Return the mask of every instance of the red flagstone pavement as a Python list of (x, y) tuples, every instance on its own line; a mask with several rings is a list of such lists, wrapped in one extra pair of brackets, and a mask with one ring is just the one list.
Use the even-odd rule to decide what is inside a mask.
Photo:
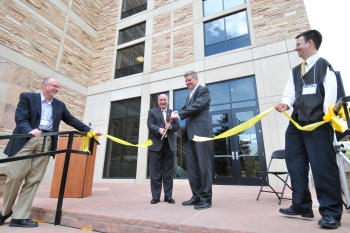
[[(282, 206), (278, 205), (277, 197), (273, 194), (267, 193), (262, 193), (259, 201), (256, 201), (259, 186), (233, 186), (213, 185), (213, 208), (197, 211), (192, 207), (182, 206), (181, 202), (187, 200), (191, 197), (191, 192), (188, 184), (175, 184), (173, 194), (176, 204), (163, 203), (163, 196), (161, 202), (154, 205), (150, 204), (151, 196), (149, 184), (132, 184), (94, 183), (92, 196), (84, 198), (65, 198), (63, 204), (62, 226), (55, 226), (49, 223), (53, 223), (57, 202), (57, 198), (49, 198), (50, 185), (41, 184), (33, 203), (32, 218), (44, 220), (48, 223), (39, 223), (39, 227), (34, 229), (12, 228), (8, 227), (9, 219), (0, 228), (0, 233), (51, 232), (64, 233), (83, 232), (80, 228), (88, 225), (98, 232), (221, 232), (225, 233), (232, 232), (242, 233), (246, 232), (269, 233), (273, 232), (296, 233), (309, 233), (328, 232), (329, 230), (321, 228), (317, 223), (320, 218), (318, 211), (318, 203), (313, 188), (312, 193), (314, 201), (313, 209), (316, 217), (312, 219), (297, 217), (289, 217), (278, 213), (279, 207), (288, 207), (292, 204), (290, 200), (282, 200)], [(331, 231), (335, 233), (341, 232), (350, 233), (350, 213), (344, 210), (341, 227)], [(291, 192), (287, 191), (285, 196), (290, 198)]]

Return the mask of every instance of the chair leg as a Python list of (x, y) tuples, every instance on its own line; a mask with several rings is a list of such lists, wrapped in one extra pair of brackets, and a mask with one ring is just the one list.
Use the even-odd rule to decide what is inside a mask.
[[(286, 186), (288, 181), (289, 175), (289, 174), (288, 172), (283, 186), (283, 188), (279, 199), (279, 203), (277, 204), (281, 205), (281, 201), (282, 201), (285, 189)], [(289, 185), (288, 186), (289, 188)]]
[(260, 190), (256, 199), (258, 201), (263, 188), (266, 176), (267, 175), (261, 175), (262, 179), (262, 184)]

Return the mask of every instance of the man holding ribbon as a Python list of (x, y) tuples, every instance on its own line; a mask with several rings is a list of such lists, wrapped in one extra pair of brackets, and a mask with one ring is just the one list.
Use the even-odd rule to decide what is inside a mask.
[[(61, 120), (80, 131), (85, 132), (92, 131), (89, 127), (72, 116), (66, 107), (64, 103), (54, 97), (60, 91), (60, 84), (56, 79), (48, 77), (44, 79), (41, 85), (42, 93), (21, 93), (15, 114), (15, 118), (16, 126), (12, 134), (30, 134), (36, 136), (28, 139), (25, 138), (10, 140), (4, 151), (9, 157), (23, 156), (40, 152), (44, 142), (41, 136), (41, 132), (58, 132)], [(6, 171), (7, 179), (5, 183), (5, 189), (3, 201), (3, 207), (0, 213), (0, 226), (4, 224), (5, 220), (12, 215), (12, 218), (9, 224), (10, 227), (25, 227), (23, 228), (37, 227), (39, 223), (29, 220), (33, 200), (46, 171), (49, 160), (48, 156), (39, 157), (16, 161), (8, 163)], [(58, 136), (47, 136), (44, 151), (54, 151), (57, 147)], [(16, 207), (13, 211), (11, 211), (17, 197), (18, 196)], [(11, 142), (13, 143), (12, 152), (10, 149)], [(102, 133), (96, 132), (98, 136)]]
[[(324, 124), (312, 131), (303, 131), (298, 129), (290, 122), (286, 131), (285, 138), (285, 153), (287, 169), (291, 177), (291, 184), (293, 189), (292, 200), (292, 205), (288, 208), (281, 208), (278, 212), (288, 215), (300, 215), (307, 218), (313, 218), (312, 199), (309, 189), (309, 181), (308, 176), (311, 165), (319, 207), (319, 211), (322, 217), (318, 222), (320, 226), (334, 229), (339, 227), (341, 218), (343, 212), (339, 171), (336, 160), (336, 154), (333, 145), (334, 131), (329, 123)], [(291, 70), (287, 84), (282, 97), (282, 102), (277, 104), (275, 107), (278, 112), (283, 112), (293, 106), (292, 119), (302, 126), (322, 121), (324, 116), (328, 111), (328, 107), (336, 102), (337, 92), (337, 86), (336, 77), (333, 69), (329, 62), (318, 55), (318, 50), (322, 42), (322, 34), (316, 30), (310, 30), (299, 34), (296, 38), (296, 50), (299, 56), (304, 60), (302, 64), (298, 65)]]
[(149, 147), (149, 158), (151, 178), (151, 187), (152, 197), (151, 204), (157, 204), (160, 200), (161, 192), (163, 183), (164, 191), (164, 201), (174, 205), (176, 201), (172, 198), (173, 182), (174, 155), (176, 150), (176, 133), (180, 128), (177, 120), (170, 121), (172, 110), (167, 108), (169, 101), (167, 95), (162, 94), (158, 96), (158, 105), (159, 107), (149, 110), (148, 114), (147, 125), (150, 132), (150, 138), (154, 144)]
[(200, 210), (212, 207), (212, 163), (213, 159), (211, 151), (211, 142), (208, 141), (202, 142), (193, 141), (194, 136), (211, 137), (212, 133), (210, 116), (209, 112), (211, 99), (209, 89), (206, 87), (199, 85), (197, 72), (189, 71), (184, 74), (186, 85), (190, 91), (182, 110), (178, 112), (174, 111), (171, 116), (174, 119), (186, 119), (185, 129), (186, 151), (186, 162), (188, 178), (192, 192), (192, 196), (190, 200), (182, 202), (182, 205), (186, 206), (190, 206), (194, 205), (194, 209)]

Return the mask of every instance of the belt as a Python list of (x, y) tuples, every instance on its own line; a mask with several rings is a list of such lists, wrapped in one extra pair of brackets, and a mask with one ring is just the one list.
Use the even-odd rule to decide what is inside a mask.
[(53, 131), (45, 130), (40, 130), (40, 131), (45, 133), (47, 132), (51, 132)]

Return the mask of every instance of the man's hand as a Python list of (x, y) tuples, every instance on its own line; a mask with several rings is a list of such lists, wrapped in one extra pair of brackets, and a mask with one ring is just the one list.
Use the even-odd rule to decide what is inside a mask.
[(171, 114), (171, 119), (178, 119), (178, 111), (173, 111)]
[(34, 129), (28, 133), (31, 134), (35, 136), (36, 137), (41, 137), (41, 133), (43, 133), (41, 131), (37, 129)]
[(287, 104), (280, 102), (282, 103), (279, 103), (275, 105), (275, 109), (279, 112), (283, 112), (289, 109), (289, 106)]
[(166, 129), (164, 128), (160, 128), (159, 131), (159, 132), (162, 136), (166, 131)]
[(101, 136), (103, 134), (101, 132), (97, 131), (91, 131), (97, 136)]
[(170, 130), (172, 129), (172, 126), (170, 122), (167, 122), (165, 128), (169, 128), (167, 129)]

